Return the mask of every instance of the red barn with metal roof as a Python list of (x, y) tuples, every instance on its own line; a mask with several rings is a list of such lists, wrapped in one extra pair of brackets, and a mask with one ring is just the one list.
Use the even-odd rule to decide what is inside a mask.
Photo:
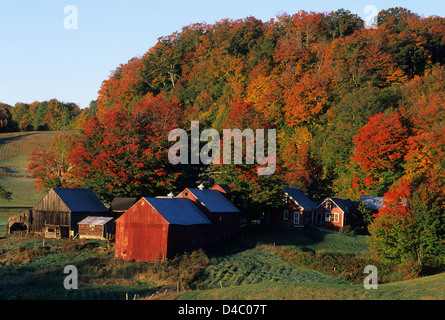
[(121, 216), (116, 221), (115, 250), (115, 257), (119, 259), (126, 259), (144, 261), (151, 261), (162, 260), (166, 258), (172, 258), (178, 253), (200, 247), (206, 245), (209, 229), (210, 221), (189, 199), (179, 198), (142, 198)]
[(193, 201), (198, 208), (205, 214), (212, 224), (211, 229), (212, 241), (229, 238), (238, 234), (239, 226), (239, 215), (240, 211), (218, 190), (212, 189), (205, 189), (202, 185), (197, 189), (187, 188), (180, 193), (176, 198), (187, 198)]

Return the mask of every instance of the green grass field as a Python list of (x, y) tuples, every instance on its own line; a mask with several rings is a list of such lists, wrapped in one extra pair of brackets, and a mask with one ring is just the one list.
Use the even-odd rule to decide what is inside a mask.
[(58, 135), (71, 132), (50, 131), (48, 132), (26, 132), (4, 133), (0, 134), (0, 184), (12, 193), (12, 201), (7, 201), (0, 198), (0, 213), (4, 208), (17, 207), (32, 207), (43, 197), (44, 193), (35, 189), (35, 184), (26, 169), (28, 165), (30, 155), (34, 150), (37, 143), (48, 149), (54, 138)]
[[(243, 238), (221, 244), (217, 247), (207, 249), (201, 253), (186, 255), (173, 260), (158, 262), (139, 262), (118, 260), (114, 259), (113, 246), (108, 248), (105, 241), (93, 241), (62, 239), (46, 239), (36, 236), (0, 236), (0, 299), (29, 299), (110, 300), (132, 298), (136, 295), (140, 298), (203, 300), (207, 299), (218, 300), (275, 300), (302, 300), (309, 299), (346, 300), (381, 299), (385, 300), (426, 299), (445, 299), (445, 273), (406, 281), (380, 284), (377, 290), (366, 290), (363, 285), (345, 280), (341, 277), (301, 267), (287, 261), (261, 245), (251, 248), (250, 244), (261, 232), (246, 234)], [(323, 237), (321, 242), (315, 243), (315, 239), (321, 239), (319, 230), (293, 231), (286, 233), (287, 242), (293, 242), (298, 246), (312, 238), (315, 245), (324, 247), (326, 251), (333, 252), (338, 243), (344, 244), (358, 236), (350, 236), (336, 233), (337, 241), (332, 243), (329, 238)], [(63, 268), (67, 265), (77, 265), (79, 272), (79, 289), (67, 291), (63, 286)], [(262, 231), (265, 238), (273, 236), (273, 232)], [(364, 252), (365, 247), (356, 246), (355, 250), (359, 253)], [(167, 296), (162, 295), (166, 290), (170, 292)]]
[(322, 283), (304, 282), (306, 283), (292, 282), (270, 282), (270, 281), (239, 286), (234, 286), (189, 292), (184, 293), (176, 296), (175, 299), (182, 300), (445, 300), (445, 273), (435, 275), (406, 281), (378, 285), (378, 289), (366, 289), (360, 285)]
[(313, 283), (346, 283), (338, 278), (331, 276), (312, 270), (301, 268), (288, 263), (279, 257), (274, 255), (267, 250), (259, 248), (255, 248), (220, 257), (214, 258), (211, 263), (202, 274), (197, 285), (198, 288), (216, 288), (232, 286), (240, 286), (249, 285), (257, 283), (270, 282)]
[(254, 247), (257, 243), (270, 244), (282, 247), (287, 247), (304, 251), (331, 253), (351, 254), (361, 256), (365, 256), (369, 255), (369, 252), (367, 244), (367, 237), (363, 236), (356, 236), (335, 232), (330, 232), (326, 230), (321, 231), (315, 228), (306, 227), (306, 228), (299, 230), (279, 230), (281, 229), (272, 230), (266, 234), (262, 233), (251, 233), (245, 241)]

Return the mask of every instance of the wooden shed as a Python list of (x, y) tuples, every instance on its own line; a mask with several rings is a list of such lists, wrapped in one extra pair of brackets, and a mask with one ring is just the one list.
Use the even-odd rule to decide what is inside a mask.
[(206, 189), (201, 185), (198, 189), (187, 188), (177, 195), (177, 198), (187, 198), (193, 201), (193, 202), (207, 217), (211, 221), (212, 225), (211, 227), (212, 241), (230, 238), (237, 235), (239, 230), (239, 215), (240, 211), (218, 190)]
[(78, 223), (79, 237), (80, 238), (108, 240), (114, 239), (115, 230), (114, 223), (114, 219), (111, 217), (103, 217), (101, 216), (97, 217), (93, 216), (89, 216), (84, 219)]
[(121, 216), (116, 221), (115, 248), (115, 257), (119, 259), (124, 259), (144, 261), (155, 261), (174, 257), (177, 253), (205, 246), (207, 242), (210, 222), (202, 212), (188, 199), (164, 197), (165, 198), (142, 198)]
[(46, 237), (63, 237), (76, 235), (78, 231), (78, 223), (88, 216), (111, 216), (110, 212), (103, 204), (94, 192), (90, 189), (62, 188), (53, 188), (36, 204), (32, 210), (31, 227), (33, 233), (44, 233)]

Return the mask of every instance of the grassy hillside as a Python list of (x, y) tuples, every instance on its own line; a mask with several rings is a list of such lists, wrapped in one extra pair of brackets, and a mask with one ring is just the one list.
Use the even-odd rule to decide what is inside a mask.
[(257, 283), (270, 282), (312, 283), (347, 283), (338, 278), (331, 276), (312, 270), (304, 269), (286, 262), (282, 259), (269, 251), (261, 248), (255, 248), (236, 253), (214, 258), (211, 263), (201, 275), (197, 287), (200, 288), (217, 288), (238, 285), (244, 286)]
[(68, 133), (69, 132), (51, 131), (49, 132), (26, 132), (4, 133), (0, 134), (0, 184), (4, 186), (8, 191), (12, 192), (12, 201), (7, 201), (0, 198), (0, 211), (6, 207), (32, 207), (35, 203), (41, 199), (44, 193), (34, 189), (35, 185), (26, 169), (29, 162), (29, 154), (34, 151), (36, 144), (40, 144), (48, 149), (55, 137), (60, 134)]
[[(140, 298), (206, 300), (260, 299), (264, 300), (283, 299), (291, 300), (298, 299), (348, 299), (352, 300), (371, 299), (445, 299), (445, 273), (408, 281), (379, 284), (378, 290), (365, 290), (361, 284), (353, 284), (336, 276), (297, 266), (288, 262), (263, 246), (250, 247), (249, 243), (259, 236), (259, 231), (256, 235), (246, 234), (243, 239), (222, 243), (217, 247), (199, 251), (167, 261), (157, 262), (139, 262), (114, 259), (113, 243), (108, 247), (105, 241), (58, 239), (43, 239), (37, 236), (0, 236), (0, 299), (66, 299), (71, 300), (90, 299), (125, 299), (127, 293), (131, 300), (136, 294)], [(292, 242), (297, 246), (302, 242), (312, 239), (310, 246), (324, 246), (328, 252), (334, 252), (336, 244), (363, 238), (359, 236), (350, 236), (339, 234), (336, 242), (331, 242), (329, 237), (322, 237), (322, 232), (314, 230), (300, 231), (295, 230), (283, 233), (288, 242)], [(79, 272), (79, 290), (66, 290), (63, 286), (63, 268), (70, 264), (77, 265)], [(264, 238), (271, 237), (273, 233), (263, 232)], [(363, 252), (363, 248), (356, 246), (356, 252)]]
[(223, 288), (189, 292), (179, 295), (174, 299), (195, 300), (233, 300), (231, 299), (248, 300), (254, 299), (263, 300), (282, 300), (286, 299), (297, 300), (409, 300), (441, 300), (445, 299), (445, 273), (441, 273), (436, 275), (400, 282), (379, 285), (377, 290), (367, 290), (361, 285), (322, 283), (275, 282), (267, 282), (257, 283), (240, 286), (232, 286)]

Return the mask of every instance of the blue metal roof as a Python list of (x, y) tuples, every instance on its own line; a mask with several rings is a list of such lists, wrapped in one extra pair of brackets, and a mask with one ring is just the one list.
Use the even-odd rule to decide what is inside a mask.
[(359, 201), (364, 203), (367, 208), (373, 210), (378, 210), (383, 207), (383, 197), (369, 196), (361, 195)]
[(209, 220), (194, 204), (190, 199), (184, 198), (147, 198), (143, 198), (156, 209), (164, 218), (168, 223), (176, 225), (185, 225), (208, 224), (212, 224)]
[(285, 188), (285, 192), (301, 207), (306, 210), (311, 210), (316, 208), (318, 204), (317, 203), (310, 200), (302, 191), (297, 188)]
[(188, 190), (206, 207), (208, 208), (210, 212), (217, 213), (236, 213), (240, 212), (221, 192), (217, 190), (203, 189), (204, 190), (196, 189), (189, 189)]
[(59, 197), (65, 204), (71, 212), (107, 212), (109, 211), (104, 205), (94, 192), (90, 189), (66, 188), (53, 188), (53, 189)]

